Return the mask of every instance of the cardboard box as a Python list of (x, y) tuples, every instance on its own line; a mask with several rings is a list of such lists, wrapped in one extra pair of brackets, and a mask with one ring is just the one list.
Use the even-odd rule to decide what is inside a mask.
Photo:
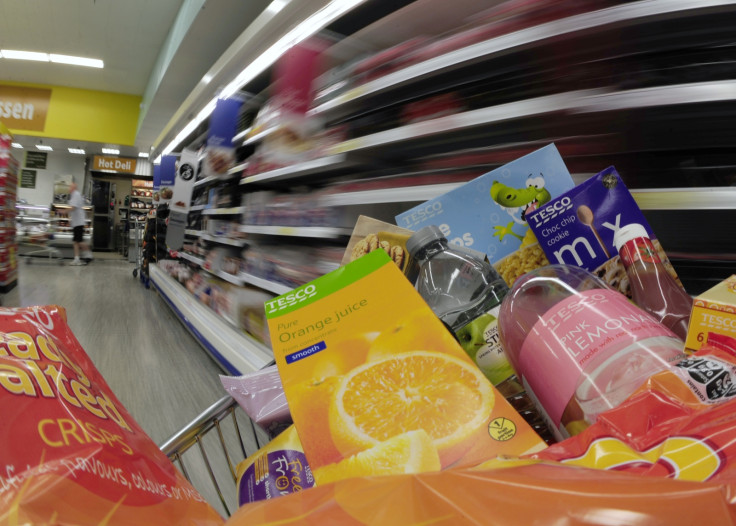
[(736, 275), (733, 275), (695, 298), (689, 324), (688, 335), (686, 341), (686, 348), (693, 351), (699, 350), (702, 344), (706, 342), (708, 333), (711, 332), (736, 338)]
[(483, 375), (385, 252), (376, 249), (357, 260), (265, 304), (274, 355), (292, 416), (317, 485), (347, 477), (429, 471), (451, 467), (472, 466), (498, 455), (519, 455), (546, 448), (542, 440)]
[(415, 231), (432, 223), (442, 230), (449, 242), (485, 253), (490, 261), (509, 285), (518, 277), (528, 271), (548, 263), (527, 222), (527, 215), (546, 204), (553, 198), (574, 187), (574, 183), (556, 147), (551, 144), (470, 181), (451, 191), (396, 216), (396, 225)]
[(387, 252), (393, 261), (412, 282), (416, 277), (416, 264), (406, 248), (406, 242), (414, 232), (361, 214), (356, 223), (340, 265), (345, 265), (374, 250), (381, 249)]

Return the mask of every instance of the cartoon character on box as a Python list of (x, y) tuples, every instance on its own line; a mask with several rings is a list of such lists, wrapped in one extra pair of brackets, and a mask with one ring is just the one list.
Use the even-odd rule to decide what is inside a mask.
[[(538, 177), (530, 173), (526, 182), (526, 187), (521, 189), (515, 189), (497, 181), (493, 182), (490, 192), (491, 198), (505, 211), (511, 216), (512, 220), (506, 226), (496, 225), (494, 234), (501, 242), (507, 234), (517, 238), (522, 242), (529, 228), (526, 218), (527, 213), (530, 213), (551, 200), (551, 194), (545, 187), (545, 179), (541, 172)], [(512, 230), (516, 223), (523, 226), (522, 234), (518, 234)]]

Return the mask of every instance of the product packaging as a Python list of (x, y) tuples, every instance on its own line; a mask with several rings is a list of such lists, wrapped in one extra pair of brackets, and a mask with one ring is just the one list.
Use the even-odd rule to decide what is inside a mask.
[(205, 501), (133, 419), (112, 392), (67, 325), (64, 309), (54, 306), (11, 309), (0, 308), (0, 401), (4, 422), (0, 430), (0, 524), (41, 524), (110, 525), (153, 524), (222, 525), (224, 520)]
[(662, 263), (681, 287), (682, 285), (666, 254), (633, 197), (614, 167), (609, 167), (570, 190), (556, 197), (529, 214), (528, 221), (550, 263), (579, 266), (593, 273), (619, 292), (631, 297), (629, 279), (616, 249), (613, 238), (616, 231), (625, 225), (638, 224), (644, 227)]
[(695, 298), (693, 304), (686, 342), (686, 347), (691, 350), (698, 350), (705, 341), (708, 333), (713, 333), (736, 337), (736, 275), (733, 275)]
[(285, 430), (251, 456), (239, 463), (237, 467), (237, 492), (239, 506), (262, 500), (268, 500), (304, 490), (314, 486), (314, 477), (307, 461), (298, 435), (293, 424)]
[(406, 242), (414, 232), (409, 230), (365, 216), (359, 216), (344, 254), (341, 265), (345, 265), (374, 250), (381, 249), (387, 252), (396, 265), (402, 270), (409, 280), (413, 282), (416, 278), (416, 266), (406, 247)]
[(434, 224), (440, 228), (450, 243), (470, 248), (485, 253), (509, 286), (518, 277), (528, 271), (549, 263), (527, 223), (527, 215), (538, 208), (544, 206), (553, 198), (574, 187), (574, 182), (553, 143), (470, 181), (451, 191), (396, 216), (396, 225), (416, 231), (427, 225)]
[(293, 420), (317, 484), (349, 476), (420, 472), (473, 465), (498, 455), (517, 455), (541, 449), (545, 444), (478, 369), (384, 251), (378, 249), (341, 268), (266, 303), (272, 346)]
[(220, 379), (225, 389), (238, 403), (253, 421), (269, 433), (272, 439), (292, 423), (290, 414), (277, 368), (273, 365), (264, 369), (248, 374), (236, 377), (220, 375)]
[(547, 418), (548, 427), (556, 432), (558, 441), (576, 434), (595, 421), (600, 414), (620, 404), (651, 375), (676, 363), (684, 357), (684, 344), (673, 332), (587, 271), (575, 266), (551, 265), (530, 272), (518, 280), (503, 301), (499, 315), (499, 334), (503, 348), (527, 391)]

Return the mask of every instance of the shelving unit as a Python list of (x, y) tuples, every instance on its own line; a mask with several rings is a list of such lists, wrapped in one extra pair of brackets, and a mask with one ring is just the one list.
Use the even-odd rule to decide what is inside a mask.
[[(328, 88), (326, 72), (309, 116), (323, 120), (327, 127), (346, 127), (348, 138), (324, 150), (324, 156), (255, 174), (251, 172), (253, 152), (273, 128), (251, 136), (252, 122), (239, 132), (238, 165), (229, 172), (238, 181), (244, 196), (267, 191), (319, 197), (314, 200), (328, 210), (348, 210), (334, 226), (289, 226), (254, 220), (248, 225), (249, 208), (216, 209), (199, 204), (190, 209), (210, 218), (228, 214), (242, 217), (240, 229), (252, 241), (278, 247), (294, 242), (303, 248), (320, 242), (343, 246), (353, 227), (347, 219), (360, 214), (391, 222), (397, 213), (456, 188), (464, 181), (429, 182), (429, 174), (445, 173), (455, 158), (455, 169), (469, 166), (480, 174), (554, 141), (578, 183), (614, 163), (669, 253), (686, 255), (704, 240), (684, 237), (677, 225), (694, 214), (707, 215), (710, 224), (725, 224), (736, 207), (734, 192), (705, 186), (697, 177), (729, 173), (723, 166), (734, 167), (732, 116), (736, 111), (736, 75), (708, 66), (722, 61), (724, 71), (732, 64), (724, 57), (732, 42), (732, 28), (736, 20), (736, 2), (720, 0), (640, 0), (626, 3), (588, 4), (589, 12), (572, 12), (580, 5), (559, 3), (557, 20), (527, 21), (528, 12), (502, 22), (484, 38), (455, 45), (449, 36), (439, 44), (445, 50), (361, 82), (350, 76), (341, 80), (354, 83), (340, 92)], [(435, 0), (418, 0), (377, 21), (371, 20), (326, 52), (333, 65), (360, 59), (359, 50), (380, 50), (418, 35), (425, 25), (447, 35), (482, 10), (472, 2), (446, 3)], [(447, 94), (456, 95), (461, 102), (450, 114), (435, 116), (429, 113), (411, 121), (401, 113), (412, 103)], [(290, 288), (243, 272), (238, 277), (244, 283), (275, 294), (287, 293)], [(377, 181), (375, 186), (354, 191), (318, 192), (331, 183)], [(185, 233), (217, 245), (228, 242), (190, 228)], [(255, 44), (244, 40), (240, 49), (230, 55), (247, 54)], [(199, 190), (218, 180), (209, 177), (194, 184)], [(255, 83), (243, 86), (242, 91), (268, 91)], [(723, 251), (736, 254), (736, 234)], [(413, 180), (402, 186), (390, 183), (394, 177)], [(395, 27), (407, 28), (404, 34), (395, 35)]]

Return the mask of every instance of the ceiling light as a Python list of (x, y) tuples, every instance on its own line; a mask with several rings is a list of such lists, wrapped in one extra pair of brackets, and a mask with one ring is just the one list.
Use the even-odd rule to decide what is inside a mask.
[(49, 57), (51, 62), (90, 67), (99, 68), (104, 68), (104, 62), (98, 59), (94, 59), (72, 56), (54, 54), (50, 54)]
[(76, 148), (68, 148), (69, 153), (75, 154), (79, 154), (83, 155), (86, 153), (84, 149)]
[(1, 52), (4, 58), (12, 59), (27, 60), (49, 62), (49, 57), (47, 53), (32, 52), (26, 51), (10, 50), (6, 50), (4, 48)]
[[(226, 99), (238, 92), (241, 88), (269, 67), (293, 46), (312, 36), (341, 16), (367, 0), (332, 0), (330, 3), (307, 18), (280, 39), (253, 61), (213, 99), (206, 105), (194, 119), (190, 121), (174, 139), (162, 151), (161, 155), (166, 155), (172, 151), (214, 111), (217, 99), (221, 98)], [(277, 5), (278, 0), (275, 0), (275, 7), (282, 8)]]
[(106, 148), (102, 148), (102, 152), (105, 154), (114, 155), (119, 155), (120, 151), (118, 149)]
[(139, 152), (138, 157), (143, 158), (148, 158), (149, 156), (149, 154), (145, 152)]
[(39, 145), (36, 145), (36, 148), (43, 151), (53, 151), (53, 148), (50, 146), (45, 145), (41, 144), (37, 144)]
[(14, 142), (12, 144), (13, 149), (14, 148), (19, 149), (23, 149), (23, 147), (20, 143)]

